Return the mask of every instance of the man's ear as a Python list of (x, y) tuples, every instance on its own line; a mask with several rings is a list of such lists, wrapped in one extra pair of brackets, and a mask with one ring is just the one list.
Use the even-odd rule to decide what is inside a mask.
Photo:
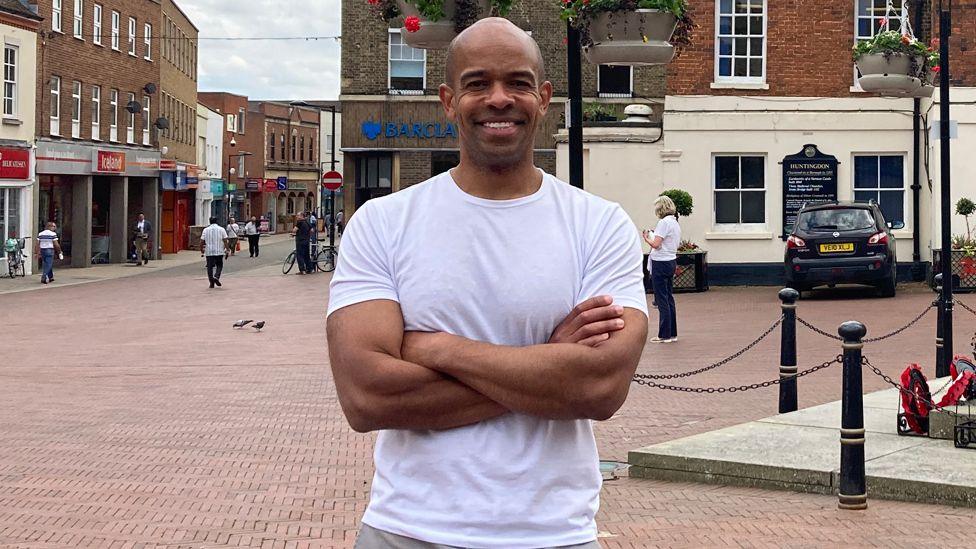
[(553, 95), (553, 87), (551, 82), (547, 80), (539, 87), (539, 91), (541, 99), (540, 111), (544, 116), (547, 112)]
[(456, 113), (453, 104), (455, 93), (453, 89), (445, 83), (442, 83), (439, 87), (439, 98), (442, 105), (448, 118), (453, 121), (456, 121)]

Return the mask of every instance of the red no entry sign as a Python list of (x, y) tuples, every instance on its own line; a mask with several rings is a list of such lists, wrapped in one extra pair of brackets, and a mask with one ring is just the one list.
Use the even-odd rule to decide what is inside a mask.
[(342, 175), (336, 171), (330, 171), (323, 174), (322, 183), (323, 188), (332, 191), (339, 190), (342, 186)]

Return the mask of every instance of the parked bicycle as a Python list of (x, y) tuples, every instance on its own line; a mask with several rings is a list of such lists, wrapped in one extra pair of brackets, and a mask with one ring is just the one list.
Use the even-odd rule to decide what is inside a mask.
[(29, 237), (17, 239), (17, 248), (12, 252), (7, 252), (7, 258), (8, 274), (9, 278), (14, 278), (17, 276), (26, 277), (26, 242)]
[[(310, 242), (310, 258), (316, 270), (323, 272), (330, 272), (335, 269), (338, 256), (338, 247), (326, 245), (319, 247), (317, 242), (325, 242), (327, 239), (317, 239), (319, 240)], [(296, 263), (296, 251), (292, 250), (285, 259), (282, 266), (282, 273), (288, 275)]]

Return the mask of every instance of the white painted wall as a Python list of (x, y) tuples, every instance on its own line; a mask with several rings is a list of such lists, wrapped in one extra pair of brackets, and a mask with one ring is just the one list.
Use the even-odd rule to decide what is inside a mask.
[[(322, 173), (330, 170), (331, 151), (330, 142), (333, 133), (332, 128), (332, 115), (331, 111), (323, 110), (320, 113), (320, 137), (318, 141), (320, 149), (319, 160)], [(343, 164), (343, 154), (341, 151), (341, 126), (342, 112), (336, 112), (335, 117), (335, 160), (336, 158), (335, 170), (340, 173), (344, 173)], [(318, 189), (317, 204), (323, 204), (323, 198), (322, 193), (325, 192), (319, 184)], [(341, 202), (341, 197), (336, 199)]]
[[(668, 96), (664, 118), (664, 137), (659, 143), (586, 143), (584, 155), (584, 183), (586, 190), (620, 203), (640, 228), (652, 228), (656, 223), (651, 203), (664, 189), (681, 188), (692, 194), (695, 204), (693, 216), (681, 219), (683, 238), (692, 240), (709, 251), (709, 263), (781, 263), (784, 247), (782, 239), (782, 158), (799, 152), (806, 143), (816, 144), (823, 153), (836, 156), (840, 163), (838, 171), (838, 198), (852, 199), (852, 160), (856, 153), (905, 154), (905, 204), (906, 228), (895, 232), (900, 263), (912, 262), (912, 203), (910, 186), (912, 181), (912, 103), (911, 99), (857, 98), (682, 97)], [(762, 227), (741, 230), (714, 224), (713, 158), (716, 153), (735, 153), (765, 156), (766, 222)], [(922, 206), (922, 261), (932, 259), (926, 248), (932, 230), (927, 213), (931, 208), (931, 196), (923, 174)], [(558, 176), (568, 180), (567, 144), (559, 143), (557, 153)], [(586, 128), (586, 140), (592, 140), (602, 129)], [(642, 130), (651, 136), (655, 130)]]
[[(964, 217), (955, 214), (955, 204), (962, 196), (976, 201), (976, 166), (971, 155), (976, 154), (976, 88), (950, 88), (950, 120), (958, 121), (958, 139), (950, 139), (950, 171), (951, 217), (953, 234), (963, 234), (967, 231)], [(941, 142), (930, 133), (928, 152), (932, 168), (931, 183), (934, 199), (929, 207), (930, 215), (927, 221), (929, 228), (928, 234), (933, 248), (941, 248), (941, 167), (940, 154)], [(928, 113), (929, 121), (936, 121), (940, 119), (938, 92)], [(976, 236), (976, 218), (970, 217), (970, 224)], [(927, 182), (923, 180), (923, 188), (927, 187)]]

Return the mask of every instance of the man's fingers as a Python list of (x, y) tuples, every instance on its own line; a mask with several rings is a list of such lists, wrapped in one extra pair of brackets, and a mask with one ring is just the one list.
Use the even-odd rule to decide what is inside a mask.
[(624, 328), (624, 320), (617, 318), (613, 319), (590, 323), (583, 326), (573, 334), (573, 338), (581, 341), (596, 335), (618, 331)]
[(579, 342), (579, 344), (594, 347), (603, 342), (607, 341), (610, 336), (607, 332), (602, 334), (596, 335), (583, 340)]
[(567, 327), (572, 334), (586, 325), (608, 320), (620, 318), (623, 314), (623, 307), (615, 305), (609, 305), (591, 309), (584, 311), (574, 318)]
[(575, 307), (568, 316), (567, 318), (574, 318), (589, 310), (600, 307), (604, 307), (612, 304), (612, 297), (607, 295), (593, 297), (582, 302)]

